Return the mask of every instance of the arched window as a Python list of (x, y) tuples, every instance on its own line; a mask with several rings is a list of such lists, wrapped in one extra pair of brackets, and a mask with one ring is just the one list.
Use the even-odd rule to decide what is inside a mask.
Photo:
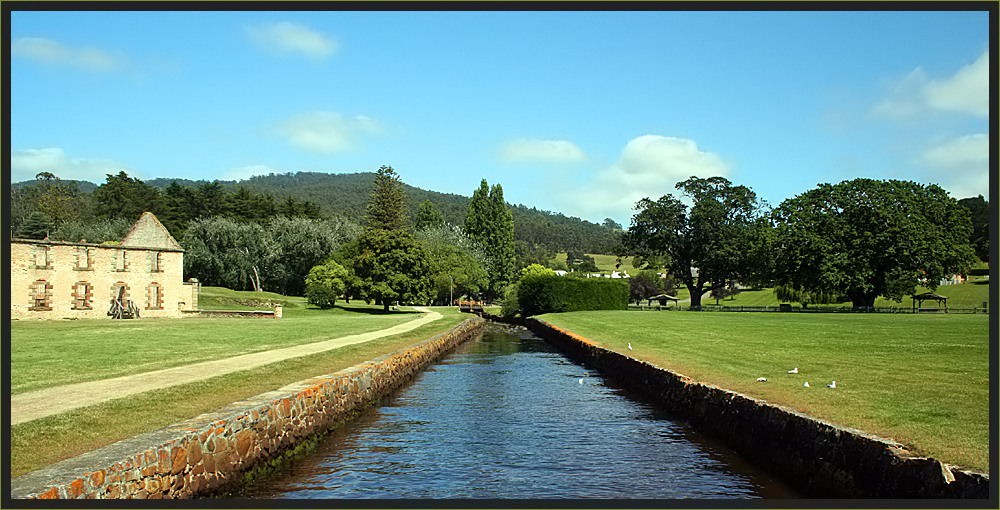
[(73, 309), (78, 310), (88, 310), (92, 309), (93, 295), (93, 286), (88, 282), (80, 281), (75, 284), (73, 288)]
[(29, 300), (30, 303), (29, 310), (34, 311), (50, 311), (52, 302), (52, 285), (44, 280), (36, 280), (31, 286)]
[(124, 282), (119, 281), (111, 285), (111, 300), (113, 301), (121, 299), (122, 306), (124, 306), (129, 299), (129, 290), (128, 285)]

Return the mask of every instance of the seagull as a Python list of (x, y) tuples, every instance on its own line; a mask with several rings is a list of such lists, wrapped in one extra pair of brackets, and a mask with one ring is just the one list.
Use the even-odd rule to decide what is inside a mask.
[(829, 388), (836, 388), (836, 381), (832, 381), (829, 385), (828, 383), (827, 386)]
[(797, 367), (796, 367), (791, 370), (790, 369), (787, 373), (791, 374), (795, 374), (799, 373), (799, 371)]
[(757, 380), (759, 382), (767, 382), (767, 379), (764, 377), (758, 377)]
[(633, 350), (632, 346), (630, 342), (628, 342), (628, 348), (630, 351)]
[(578, 382), (578, 383), (582, 385), (583, 383), (584, 385), (584, 379), (582, 378), (580, 378)]
[(810, 385), (808, 381), (806, 381), (803, 385), (803, 387), (810, 387)]

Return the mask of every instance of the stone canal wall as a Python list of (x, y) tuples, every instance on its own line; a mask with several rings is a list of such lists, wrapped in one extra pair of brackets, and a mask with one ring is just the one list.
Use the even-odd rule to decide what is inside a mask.
[(655, 400), (666, 409), (687, 420), (699, 429), (725, 442), (747, 459), (779, 476), (814, 497), (885, 498), (990, 498), (989, 475), (959, 469), (932, 458), (911, 455), (900, 444), (856, 430), (842, 427), (804, 415), (793, 410), (711, 385), (697, 382), (685, 376), (604, 348), (590, 340), (540, 320), (515, 320), (573, 357), (585, 362), (629, 388)]
[(416, 373), (455, 346), (479, 334), (485, 323), (483, 319), (473, 316), (446, 332), (363, 364), (334, 373), (297, 382), (277, 390), (259, 395), (153, 432), (133, 437), (11, 480), (11, 498), (74, 499), (138, 498), (143, 499), (184, 498), (210, 494), (242, 481), (245, 474), (280, 458), (286, 453), (351, 417), (359, 410), (396, 390)]

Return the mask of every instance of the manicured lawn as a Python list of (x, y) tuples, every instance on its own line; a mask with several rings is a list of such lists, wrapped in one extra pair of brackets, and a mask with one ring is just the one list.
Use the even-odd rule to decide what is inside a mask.
[(97, 320), (11, 321), (11, 394), (74, 383), (120, 376), (317, 341), (387, 328), (416, 318), (419, 314), (405, 307), (401, 312), (382, 313), (382, 308), (363, 304), (325, 310), (292, 307), (279, 319), (190, 318), (177, 319)]
[[(450, 307), (434, 307), (444, 318), (403, 334), (348, 346), (319, 354), (292, 359), (258, 368), (124, 398), (17, 425), (11, 427), (11, 461), (10, 476), (13, 477), (138, 434), (149, 432), (212, 410), (233, 402), (279, 388), (290, 383), (319, 375), (329, 374), (391, 352), (445, 331), (469, 317)], [(243, 329), (259, 321), (244, 319), (211, 319), (225, 326), (186, 319), (176, 319), (194, 332), (201, 331), (202, 339), (227, 331)], [(374, 324), (384, 317), (354, 311), (361, 319), (373, 321), (371, 325), (360, 321), (341, 323), (347, 312), (334, 312), (324, 318), (335, 331), (351, 326), (364, 328), (346, 334), (378, 329)], [(106, 327), (106, 323), (93, 322), (90, 327)], [(49, 322), (53, 326), (61, 326), (61, 322)], [(410, 315), (397, 322), (414, 317)]]
[[(607, 347), (682, 373), (698, 380), (780, 404), (829, 421), (897, 440), (918, 453), (933, 456), (947, 462), (989, 471), (989, 317), (985, 315), (842, 314), (596, 311), (541, 315), (541, 319), (601, 343)], [(799, 375), (786, 374), (792, 367), (799, 367)], [(836, 379), (837, 389), (825, 387)], [(767, 377), (766, 383), (755, 382), (758, 377)], [(627, 350), (626, 342), (631, 342), (634, 351)]]

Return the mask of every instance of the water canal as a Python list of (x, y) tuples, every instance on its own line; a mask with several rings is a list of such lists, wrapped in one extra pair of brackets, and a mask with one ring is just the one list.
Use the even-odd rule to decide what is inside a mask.
[(417, 376), (397, 394), (366, 410), (355, 420), (330, 433), (314, 451), (287, 464), (281, 471), (244, 489), (234, 497), (256, 498), (433, 499), (456, 498), (516, 499), (559, 498), (592, 499), (765, 498), (799, 497), (786, 485), (740, 459), (727, 448), (704, 437), (683, 423), (624, 391), (594, 371), (571, 360), (524, 329), (490, 325), (480, 339), (467, 342)]

